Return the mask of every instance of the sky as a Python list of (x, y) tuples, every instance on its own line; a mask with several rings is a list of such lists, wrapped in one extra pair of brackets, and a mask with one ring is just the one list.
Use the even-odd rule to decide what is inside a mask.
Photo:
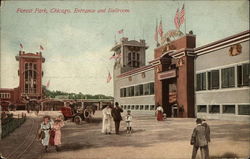
[[(56, 90), (87, 94), (98, 94), (113, 95), (113, 81), (107, 84), (106, 80), (109, 72), (113, 72), (114, 61), (109, 59), (113, 53), (110, 50), (114, 45), (115, 38), (118, 42), (122, 36), (126, 36), (131, 40), (145, 39), (149, 48), (146, 52), (146, 60), (149, 61), (153, 59), (155, 45), (154, 36), (156, 21), (162, 19), (164, 33), (175, 28), (174, 23), (174, 18), (177, 8), (181, 8), (183, 3), (185, 3), (186, 20), (186, 32), (192, 30), (196, 36), (196, 45), (201, 46), (241, 32), (249, 29), (249, 2), (244, 0), (240, 1), (159, 1), (130, 1), (126, 0), (122, 1), (86, 1), (13, 1), (3, 2), (1, 6), (1, 21), (0, 76), (0, 88), (13, 88), (18, 86), (19, 82), (17, 73), (18, 67), (18, 62), (14, 59), (20, 49), (20, 42), (23, 46), (25, 51), (34, 53), (38, 51), (41, 44), (44, 48), (43, 55), (46, 60), (43, 66), (44, 75), (42, 82), (44, 86), (50, 80), (49, 90)], [(75, 8), (84, 9), (96, 10), (96, 13), (74, 13)], [(113, 13), (107, 12), (109, 8), (114, 9), (125, 9), (129, 11), (121, 13), (117, 12)], [(36, 8), (40, 10), (47, 10), (47, 13), (35, 13)], [(70, 10), (72, 13), (61, 13), (65, 9)], [(124, 34), (117, 34), (120, 29), (124, 29)], [(98, 10), (106, 9), (106, 12), (98, 13)], [(60, 10), (60, 13), (53, 13), (54, 10)], [(184, 33), (184, 24), (181, 29)], [(27, 12), (32, 9), (31, 13)]]

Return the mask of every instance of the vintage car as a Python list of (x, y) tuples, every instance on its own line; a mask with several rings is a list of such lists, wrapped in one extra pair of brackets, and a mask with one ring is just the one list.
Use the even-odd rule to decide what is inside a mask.
[(65, 106), (61, 108), (61, 111), (64, 117), (64, 120), (70, 119), (77, 124), (80, 124), (83, 120), (89, 122), (91, 121), (91, 119), (95, 112), (96, 108), (95, 106), (88, 106), (81, 108), (83, 107), (78, 107), (74, 105), (69, 105), (71, 106)]

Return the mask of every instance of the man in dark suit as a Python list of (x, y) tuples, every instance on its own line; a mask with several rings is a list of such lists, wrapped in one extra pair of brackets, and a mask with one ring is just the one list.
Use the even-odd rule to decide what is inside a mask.
[(203, 159), (207, 159), (208, 156), (205, 154), (207, 154), (206, 150), (207, 150), (206, 148), (208, 144), (206, 137), (206, 131), (204, 126), (202, 126), (202, 120), (198, 118), (197, 119), (196, 121), (197, 125), (194, 129), (191, 137), (191, 145), (193, 145), (192, 159), (195, 159), (196, 157), (197, 152), (200, 147), (201, 154), (201, 158)]
[(115, 106), (112, 110), (111, 112), (113, 119), (115, 123), (115, 130), (116, 134), (119, 134), (120, 121), (122, 120), (121, 114), (123, 111), (119, 106), (118, 101), (117, 103), (116, 101)]

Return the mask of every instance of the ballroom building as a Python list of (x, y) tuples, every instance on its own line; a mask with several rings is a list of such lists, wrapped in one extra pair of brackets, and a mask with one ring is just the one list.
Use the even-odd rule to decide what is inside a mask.
[(206, 45), (196, 48), (196, 36), (191, 33), (185, 35), (181, 34), (173, 39), (166, 37), (164, 41), (154, 49), (154, 59), (147, 64), (145, 58), (146, 51), (148, 47), (144, 40), (137, 41), (124, 38), (111, 49), (116, 55), (113, 74), (114, 78), (114, 99), (126, 110), (151, 112), (155, 110), (158, 104), (163, 106), (164, 111), (168, 117), (199, 117), (211, 119), (249, 120), (250, 116), (249, 61), (249, 30)]
[(33, 53), (26, 53), (23, 51), (19, 51), (19, 55), (16, 56), (16, 59), (19, 63), (19, 68), (17, 71), (17, 73), (19, 77), (19, 86), (16, 88), (0, 88), (0, 95), (1, 105), (4, 111), (8, 106), (12, 105), (16, 106), (17, 109), (24, 109), (25, 102), (28, 100), (37, 99), (41, 99), (42, 97), (42, 75), (43, 77), (42, 65), (45, 61), (44, 57), (42, 57), (42, 53), (41, 52)]
[(249, 44), (250, 34), (249, 30), (244, 32), (243, 32), (220, 40), (197, 48), (195, 49), (196, 57), (195, 63), (196, 77), (195, 107), (196, 113), (198, 117), (207, 118), (217, 119), (250, 120), (250, 80), (249, 75), (250, 69), (249, 58), (250, 60)]

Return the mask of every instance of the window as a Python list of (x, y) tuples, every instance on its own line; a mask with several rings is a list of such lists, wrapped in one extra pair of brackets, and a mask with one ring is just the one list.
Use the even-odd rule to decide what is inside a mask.
[(237, 83), (238, 87), (245, 86), (249, 86), (250, 82), (249, 83), (250, 68), (250, 64), (248, 63), (246, 64), (244, 64), (237, 66)]
[(140, 59), (140, 55), (141, 54), (137, 53), (137, 61), (141, 60)]
[(140, 91), (139, 86), (138, 84), (136, 87), (135, 85), (135, 96), (139, 96), (140, 95)]
[(136, 105), (135, 109), (138, 110), (139, 110), (139, 105)]
[(209, 90), (214, 89), (219, 89), (219, 70), (213, 70), (209, 72), (208, 73), (208, 88)]
[(205, 73), (200, 73), (196, 75), (196, 90), (198, 91), (202, 90), (206, 90), (206, 73), (204, 72)]
[(128, 104), (127, 109), (130, 109), (130, 105), (129, 106)]
[(238, 114), (241, 115), (250, 115), (250, 104), (248, 105), (238, 105)]
[(29, 69), (28, 68), (28, 63), (25, 63), (25, 70)]
[(120, 91), (120, 97), (126, 97), (126, 88), (121, 88)]
[(122, 110), (123, 109), (123, 105), (121, 105)]
[(145, 108), (145, 110), (149, 110), (149, 105), (146, 105)]
[(141, 85), (143, 84), (139, 85), (139, 95), (143, 95), (143, 85)]
[(134, 96), (134, 86), (130, 86), (132, 87), (129, 87), (129, 96)]
[(37, 64), (34, 64), (33, 66), (35, 71), (37, 68)]
[(126, 106), (126, 105), (124, 105), (124, 109), (128, 108)]
[(154, 105), (150, 105), (150, 110), (154, 110), (155, 108), (155, 106)]
[(223, 105), (223, 113), (235, 114), (235, 105)]
[(124, 89), (126, 89), (126, 97), (129, 97), (130, 95), (129, 87)]
[(134, 51), (132, 54), (132, 59), (135, 60), (136, 58), (136, 53)]
[(150, 93), (150, 84), (148, 83), (146, 84), (144, 84), (144, 93), (142, 94), (146, 95), (149, 95)]
[(140, 105), (140, 110), (143, 110), (144, 106), (142, 105)]
[(197, 112), (207, 112), (207, 106), (205, 105), (197, 105)]
[(132, 104), (131, 109), (134, 110), (135, 106), (133, 105)]
[(235, 86), (235, 74), (234, 67), (229, 67), (231, 68), (226, 68), (221, 70), (222, 82), (222, 88), (230, 88)]
[(218, 105), (210, 105), (209, 109), (209, 113), (220, 113), (220, 106)]
[(150, 85), (150, 95), (154, 94), (154, 82), (151, 82)]

